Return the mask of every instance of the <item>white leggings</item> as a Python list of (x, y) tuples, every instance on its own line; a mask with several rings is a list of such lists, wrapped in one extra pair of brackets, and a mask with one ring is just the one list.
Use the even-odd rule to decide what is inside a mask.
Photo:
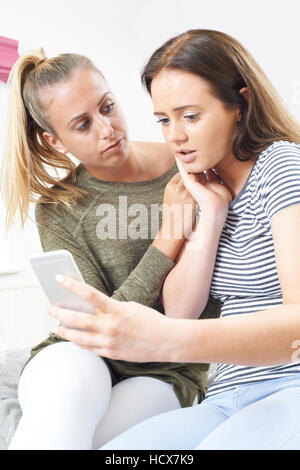
[(38, 353), (26, 366), (21, 376), (19, 386), (19, 399), (22, 412), (22, 417), (8, 450), (80, 450), (97, 449), (128, 428), (148, 418), (167, 411), (180, 408), (180, 403), (171, 385), (160, 380), (148, 377), (136, 377), (127, 379), (112, 387), (110, 373), (104, 360), (98, 356), (80, 348), (69, 342), (61, 342), (47, 347)]

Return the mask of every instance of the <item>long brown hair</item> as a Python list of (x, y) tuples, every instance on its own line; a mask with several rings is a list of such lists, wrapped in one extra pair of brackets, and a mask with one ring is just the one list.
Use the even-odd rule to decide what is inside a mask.
[[(3, 155), (1, 173), (1, 193), (7, 207), (6, 220), (6, 232), (12, 226), (16, 211), (20, 212), (21, 224), (22, 228), (28, 215), (30, 202), (71, 204), (87, 193), (74, 185), (76, 178), (76, 166), (71, 158), (57, 151), (44, 140), (42, 132), (46, 131), (55, 136), (55, 132), (49, 125), (47, 117), (47, 110), (43, 104), (42, 92), (52, 85), (69, 80), (78, 68), (89, 68), (99, 71), (90, 59), (77, 54), (62, 54), (56, 57), (48, 59), (38, 54), (29, 54), (19, 58), (11, 71), (8, 84), (10, 91), (8, 106), (8, 116), (6, 140)], [(59, 176), (58, 169), (67, 171), (66, 177)], [(48, 172), (52, 169), (55, 177)]]
[[(196, 29), (188, 31), (170, 39), (154, 52), (142, 71), (142, 81), (151, 96), (151, 84), (154, 77), (162, 70), (167, 68), (178, 69), (196, 74), (207, 81), (216, 97), (221, 100), (228, 109), (240, 109), (242, 117), (237, 134), (233, 142), (233, 154), (239, 161), (246, 161), (256, 157), (274, 141), (285, 140), (300, 143), (300, 126), (286, 109), (280, 97), (271, 82), (251, 55), (237, 40), (222, 32), (204, 29)], [(247, 87), (249, 95), (249, 105), (239, 92), (242, 87)]]

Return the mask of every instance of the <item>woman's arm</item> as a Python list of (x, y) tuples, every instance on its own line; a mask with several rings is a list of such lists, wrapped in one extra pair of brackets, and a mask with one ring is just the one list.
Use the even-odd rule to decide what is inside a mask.
[(176, 265), (169, 273), (164, 283), (161, 296), (165, 311), (166, 316), (174, 318), (188, 318), (195, 319), (199, 317), (207, 304), (211, 282), (213, 274), (218, 244), (219, 240), (226, 217), (227, 211), (225, 209), (219, 212), (211, 210), (210, 212), (202, 212), (200, 219), (190, 238), (184, 244), (176, 260)]
[[(154, 310), (132, 302), (118, 302), (102, 294), (91, 287), (70, 279), (63, 285), (90, 302), (100, 312), (95, 316), (54, 308), (50, 313), (68, 326), (58, 327), (57, 333), (63, 338), (68, 339), (97, 354), (115, 359), (144, 362), (153, 361), (178, 362), (218, 362), (254, 366), (283, 364), (300, 360), (300, 243), (300, 204), (287, 208), (275, 215), (271, 223), (276, 258), (283, 296), (283, 305), (262, 311), (227, 318), (199, 320), (173, 319), (159, 314)], [(78, 331), (73, 328), (82, 328), (87, 331)]]
[(54, 307), (49, 310), (50, 314), (64, 324), (52, 332), (62, 338), (73, 342), (81, 347), (101, 356), (113, 359), (141, 362), (169, 362), (214, 363), (218, 362), (251, 366), (273, 365), (300, 361), (300, 304), (285, 305), (259, 312), (229, 318), (197, 320), (177, 319), (168, 318), (152, 309), (134, 302), (118, 302), (85, 284), (79, 285), (78, 281), (66, 279), (62, 285), (91, 303), (98, 311), (98, 315), (90, 315)]
[(195, 219), (196, 209), (196, 202), (184, 185), (180, 173), (176, 173), (171, 179), (166, 186), (164, 192), (162, 208), (162, 224), (160, 229), (152, 244), (156, 248), (166, 255), (174, 262), (177, 257), (186, 238), (186, 234), (189, 234), (192, 228)]
[(188, 175), (178, 160), (178, 165), (184, 185), (201, 207), (201, 214), (196, 226), (189, 239), (185, 241), (177, 258), (175, 267), (169, 273), (164, 283), (161, 296), (166, 316), (174, 318), (199, 318), (208, 300), (210, 286), (213, 274), (219, 240), (226, 218), (229, 204), (231, 200), (231, 195), (225, 186), (221, 184), (212, 170), (208, 170), (206, 175)]

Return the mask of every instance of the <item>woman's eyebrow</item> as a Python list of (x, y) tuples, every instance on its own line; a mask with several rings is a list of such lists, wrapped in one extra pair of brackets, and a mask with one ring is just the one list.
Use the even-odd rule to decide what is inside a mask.
[[(173, 109), (174, 112), (179, 111), (187, 108), (198, 107), (197, 105), (188, 104), (186, 105), (180, 106)], [(159, 115), (163, 115), (166, 113), (160, 112), (154, 112), (154, 115), (159, 116)]]
[[(72, 118), (69, 122), (66, 127), (69, 127), (71, 123), (84, 117), (89, 113), (86, 112), (84, 112)], [(108, 94), (112, 92), (109, 91), (105, 93), (104, 93), (97, 104), (97, 106), (100, 106), (103, 101)]]

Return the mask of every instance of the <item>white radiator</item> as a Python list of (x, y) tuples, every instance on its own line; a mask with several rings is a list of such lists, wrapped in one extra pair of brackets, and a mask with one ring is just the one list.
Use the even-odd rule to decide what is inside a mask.
[(49, 304), (41, 288), (36, 280), (28, 273), (19, 273), (19, 274), (0, 276), (0, 350), (5, 350), (20, 349), (26, 347), (32, 347), (47, 337), (53, 321), (47, 312)]

